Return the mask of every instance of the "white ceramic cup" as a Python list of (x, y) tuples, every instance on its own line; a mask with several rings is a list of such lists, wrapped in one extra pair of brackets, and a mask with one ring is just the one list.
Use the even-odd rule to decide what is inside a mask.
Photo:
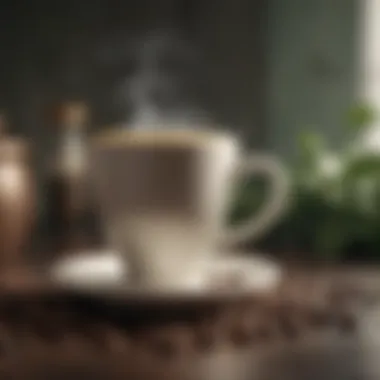
[[(92, 146), (91, 173), (108, 241), (111, 247), (119, 250), (128, 262), (132, 278), (142, 286), (161, 288), (185, 286), (191, 283), (192, 273), (204, 259), (247, 240), (253, 240), (269, 230), (285, 208), (288, 191), (287, 174), (274, 157), (255, 154), (243, 155), (240, 144), (235, 136), (227, 133), (203, 130), (125, 130), (109, 131), (96, 137)], [(237, 226), (227, 227), (227, 215), (234, 200), (234, 192), (241, 179), (252, 175), (264, 175), (271, 185), (267, 195), (267, 200), (257, 215)]]

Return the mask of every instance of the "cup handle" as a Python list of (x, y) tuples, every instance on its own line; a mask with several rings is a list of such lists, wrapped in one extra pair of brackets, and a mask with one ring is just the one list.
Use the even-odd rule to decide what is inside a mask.
[(271, 228), (280, 217), (287, 205), (287, 200), (289, 192), (289, 185), (288, 176), (285, 169), (277, 160), (269, 156), (253, 154), (249, 156), (240, 163), (236, 174), (238, 180), (253, 174), (261, 174), (268, 178), (270, 182), (270, 188), (267, 202), (256, 215), (239, 225), (227, 228), (222, 237), (222, 246), (236, 246), (249, 240), (253, 240), (259, 238)]

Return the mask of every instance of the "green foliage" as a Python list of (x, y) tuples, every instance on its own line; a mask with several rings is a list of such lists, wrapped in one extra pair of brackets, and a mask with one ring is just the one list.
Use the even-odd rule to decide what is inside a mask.
[(356, 106), (351, 108), (347, 113), (344, 122), (346, 126), (347, 124), (348, 129), (356, 133), (360, 132), (367, 127), (376, 119), (376, 115), (374, 109), (365, 104), (359, 104)]
[(245, 182), (239, 189), (237, 196), (237, 201), (232, 211), (231, 216), (232, 223), (236, 223), (248, 218), (251, 214), (257, 212), (263, 202), (265, 202), (265, 187), (262, 183), (252, 179)]
[[(343, 129), (348, 135), (347, 145), (339, 151), (331, 149), (321, 135), (311, 129), (299, 133), (297, 159), (290, 171), (292, 176), (292, 204), (286, 217), (277, 231), (282, 230), (292, 235), (293, 245), (296, 249), (310, 252), (320, 259), (327, 260), (342, 260), (355, 246), (367, 252), (372, 252), (376, 259), (380, 260), (380, 153), (352, 152), (352, 146), (355, 141), (375, 119), (375, 112), (367, 105), (358, 105), (349, 110), (344, 120)], [(234, 220), (242, 218), (260, 205), (265, 197), (265, 192), (251, 183), (242, 188), (237, 207), (233, 215)], [(272, 235), (272, 240), (277, 240), (276, 235)]]
[(309, 227), (311, 237), (310, 242), (310, 248), (321, 258), (334, 260), (342, 258), (350, 247), (355, 246), (356, 242), (360, 242), (366, 246), (371, 246), (380, 253), (380, 247), (378, 243), (377, 232), (380, 228), (380, 154), (362, 152), (354, 154), (350, 149), (355, 141), (375, 119), (375, 113), (371, 108), (365, 105), (358, 105), (347, 112), (344, 128), (349, 134), (348, 145), (339, 151), (331, 151), (326, 144), (318, 134), (313, 133), (311, 138), (302, 137), (299, 147), (300, 157), (297, 167), (302, 167), (302, 171), (295, 167), (293, 179), (293, 188), (300, 194), (300, 198), (309, 200), (309, 204), (296, 199), (294, 205), (294, 210), (301, 214), (308, 215), (312, 222), (304, 221)]

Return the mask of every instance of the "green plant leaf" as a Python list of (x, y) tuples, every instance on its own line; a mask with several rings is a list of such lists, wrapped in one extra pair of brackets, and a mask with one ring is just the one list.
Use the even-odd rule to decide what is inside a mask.
[(325, 142), (322, 136), (312, 131), (305, 130), (300, 132), (298, 136), (298, 159), (293, 169), (294, 176), (294, 180), (299, 183), (312, 183), (314, 178), (316, 178), (316, 173), (318, 169), (318, 163), (320, 158), (326, 150), (325, 146)]
[(298, 145), (301, 152), (309, 156), (309, 155), (313, 155), (320, 152), (324, 150), (325, 146), (325, 143), (323, 137), (319, 135), (319, 134), (312, 131), (303, 131), (299, 133), (298, 138)]
[(350, 131), (359, 132), (368, 127), (375, 119), (375, 112), (373, 108), (366, 104), (359, 104), (353, 107), (347, 112), (345, 120)]
[(380, 178), (380, 156), (375, 154), (367, 154), (353, 158), (347, 167), (344, 178), (345, 182), (345, 186), (349, 186), (353, 182), (367, 177), (374, 178)]

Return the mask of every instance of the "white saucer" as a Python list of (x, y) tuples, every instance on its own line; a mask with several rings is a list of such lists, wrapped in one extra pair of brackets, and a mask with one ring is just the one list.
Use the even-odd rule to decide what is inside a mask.
[(83, 252), (55, 263), (50, 270), (50, 277), (53, 282), (66, 289), (82, 294), (118, 299), (125, 302), (132, 300), (156, 301), (161, 300), (172, 301), (209, 300), (219, 298), (246, 296), (253, 293), (260, 294), (271, 292), (276, 289), (282, 278), (282, 268), (273, 261), (257, 256), (222, 255), (213, 259), (204, 260), (200, 269), (188, 283), (188, 285), (177, 289), (160, 290), (141, 288), (128, 282), (128, 268), (115, 251), (105, 251), (103, 252)]

